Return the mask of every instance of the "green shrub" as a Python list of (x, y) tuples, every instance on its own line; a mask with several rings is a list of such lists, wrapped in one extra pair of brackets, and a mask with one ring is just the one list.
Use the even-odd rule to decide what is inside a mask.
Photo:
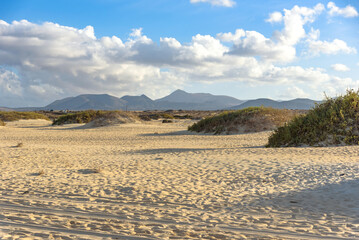
[(289, 110), (283, 109), (279, 109), (260, 107), (250, 107), (241, 110), (233, 111), (227, 111), (215, 116), (206, 118), (188, 127), (189, 132), (190, 131), (212, 133), (217, 134), (235, 132), (240, 128), (244, 128), (243, 132), (255, 132), (267, 130), (271, 130), (279, 126), (292, 119), (297, 112)]
[(25, 119), (25, 120), (32, 119), (43, 119), (48, 120), (50, 119), (46, 116), (42, 114), (34, 112), (15, 112), (17, 111), (6, 112), (0, 111), (0, 120), (5, 121), (15, 121)]
[(162, 118), (167, 119), (174, 119), (174, 116), (166, 113), (162, 113), (161, 116)]
[[(53, 121), (53, 125), (59, 125), (77, 123), (88, 123), (97, 117), (98, 117), (106, 113), (107, 112), (111, 112), (109, 111), (103, 111), (97, 110), (99, 111), (93, 110), (86, 110), (88, 111), (84, 111), (73, 113), (71, 113), (61, 116)], [(114, 112), (114, 111), (110, 111), (112, 112)]]
[(298, 146), (302, 145), (319, 146), (345, 144), (351, 145), (359, 143), (359, 91), (348, 90), (346, 95), (335, 98), (327, 98), (326, 101), (321, 104), (317, 105), (305, 115), (297, 117), (284, 126), (277, 129), (269, 138), (267, 147)]

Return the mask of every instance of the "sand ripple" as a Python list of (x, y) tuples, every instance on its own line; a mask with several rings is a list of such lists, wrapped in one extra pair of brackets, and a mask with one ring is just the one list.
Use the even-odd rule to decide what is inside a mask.
[[(144, 124), (129, 124), (93, 129), (82, 129), (75, 125), (55, 127), (44, 121), (21, 121), (0, 128), (0, 238), (9, 239), (224, 239), (359, 239), (359, 169), (358, 158), (359, 146), (341, 147), (264, 149), (269, 133), (262, 133), (224, 136), (196, 135), (186, 132), (186, 125), (182, 122), (171, 124), (152, 123)], [(23, 146), (15, 147), (21, 142)]]

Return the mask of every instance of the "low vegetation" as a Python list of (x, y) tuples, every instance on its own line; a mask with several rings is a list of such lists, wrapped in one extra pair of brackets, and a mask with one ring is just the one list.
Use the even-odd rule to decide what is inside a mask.
[(170, 113), (162, 112), (152, 113), (144, 112), (140, 114), (139, 113), (139, 118), (140, 116), (141, 120), (147, 121), (163, 119), (193, 119), (193, 117), (192, 116), (187, 114), (183, 115)]
[(190, 131), (219, 134), (226, 133), (224, 134), (237, 133), (257, 132), (261, 131), (272, 130), (278, 127), (283, 125), (292, 119), (297, 115), (301, 113), (300, 111), (289, 110), (283, 109), (279, 109), (260, 107), (250, 107), (245, 109), (234, 111), (224, 112), (212, 117), (206, 118), (188, 127), (189, 132)]
[(0, 126), (5, 126), (6, 125), (1, 119), (0, 122)]
[(359, 91), (348, 90), (346, 95), (335, 98), (327, 98), (325, 102), (316, 106), (305, 115), (294, 118), (292, 121), (277, 129), (269, 138), (267, 147), (277, 147), (300, 146), (306, 145), (313, 146), (344, 145), (357, 145), (359, 142)]
[(53, 125), (73, 124), (74, 123), (88, 123), (95, 119), (97, 117), (102, 115), (106, 113), (108, 111), (103, 111), (97, 110), (99, 111), (92, 110), (88, 110), (86, 111), (81, 111), (79, 112), (66, 114), (61, 116), (53, 121)]
[[(8, 112), (0, 111), (0, 121), (2, 121), (2, 122), (7, 121), (14, 121), (21, 120), (26, 119), (24, 120), (33, 119), (43, 119), (48, 120), (50, 119), (46, 116), (42, 114), (34, 112), (20, 112), (12, 111)], [(1, 126), (1, 122), (0, 122), (0, 123)]]
[(105, 111), (97, 110), (99, 111), (92, 110), (83, 111), (74, 113), (71, 113), (61, 116), (53, 121), (53, 125), (59, 125), (77, 123), (88, 123), (93, 122), (94, 127), (108, 125), (114, 123), (134, 122), (138, 119), (133, 113), (120, 111)]

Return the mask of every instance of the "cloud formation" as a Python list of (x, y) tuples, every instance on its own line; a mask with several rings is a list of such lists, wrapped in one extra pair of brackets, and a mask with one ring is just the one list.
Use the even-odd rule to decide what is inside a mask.
[(348, 18), (352, 17), (356, 17), (359, 16), (358, 12), (357, 11), (353, 6), (349, 5), (348, 5), (344, 8), (340, 8), (336, 6), (337, 5), (333, 2), (329, 2), (327, 5), (327, 7), (329, 10), (329, 15), (334, 16), (342, 16)]
[(214, 6), (232, 7), (236, 4), (236, 2), (232, 0), (190, 0), (191, 3), (198, 3), (202, 2), (209, 3)]
[(336, 71), (343, 72), (351, 71), (350, 70), (350, 68), (343, 64), (338, 64), (340, 63), (331, 65), (331, 68)]
[(267, 20), (266, 18), (266, 21), (271, 23), (282, 22), (283, 18), (283, 16), (281, 12), (273, 12), (273, 14), (272, 12)]
[(279, 97), (282, 99), (288, 99), (303, 98), (307, 98), (309, 97), (308, 93), (307, 93), (302, 89), (296, 86), (292, 86), (285, 89), (285, 91), (279, 94)]
[(295, 59), (296, 55), (296, 46), (299, 42), (299, 41), (307, 36), (304, 26), (305, 25), (314, 21), (315, 19), (325, 8), (323, 4), (318, 4), (312, 8), (294, 6), (291, 10), (284, 9), (284, 14), (277, 12), (272, 13), (266, 21), (272, 23), (276, 22), (277, 23), (283, 22), (284, 24), (282, 31), (276, 31), (271, 38), (267, 38), (260, 33), (255, 31), (245, 31), (242, 29), (237, 29), (235, 33), (221, 33), (216, 36), (223, 41), (231, 42), (233, 43), (233, 47), (229, 53), (230, 54), (245, 56), (259, 57), (264, 60), (275, 62), (289, 62)]
[[(124, 40), (114, 36), (97, 38), (93, 27), (89, 26), (79, 29), (48, 22), (37, 24), (25, 20), (9, 23), (0, 20), (0, 100), (3, 105), (15, 106), (25, 102), (31, 106), (45, 105), (59, 98), (86, 93), (106, 93), (118, 96), (140, 94), (144, 93), (152, 97), (159, 97), (190, 82), (242, 82), (253, 85), (280, 84), (293, 87), (297, 84), (303, 84), (314, 89), (324, 86), (337, 87), (340, 79), (330, 75), (322, 69), (288, 65), (297, 57), (297, 45), (304, 42), (313, 54), (355, 53), (356, 49), (350, 47), (343, 41), (337, 39), (331, 42), (319, 40), (319, 31), (305, 32), (305, 25), (312, 23), (325, 7), (320, 4), (310, 8), (296, 6), (277, 15), (270, 15), (270, 22), (276, 22), (284, 25), (282, 30), (274, 32), (269, 38), (258, 32), (238, 29), (234, 32), (220, 33), (216, 36), (196, 34), (189, 43), (182, 43), (174, 38), (165, 37), (156, 42), (146, 36), (141, 28), (132, 30), (128, 38)], [(346, 79), (341, 82), (349, 83), (352, 79)]]
[(348, 46), (347, 43), (342, 40), (336, 39), (330, 42), (310, 39), (309, 41), (308, 39), (308, 43), (310, 54), (317, 55), (321, 54), (321, 53), (329, 55), (333, 55), (341, 53), (348, 54), (354, 54), (358, 52), (355, 48), (351, 47)]

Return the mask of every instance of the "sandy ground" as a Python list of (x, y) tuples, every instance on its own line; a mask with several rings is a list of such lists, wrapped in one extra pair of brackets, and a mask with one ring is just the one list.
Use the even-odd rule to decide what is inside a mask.
[[(189, 122), (166, 124), (155, 122), (144, 124), (128, 124), (92, 129), (84, 129), (74, 125), (52, 127), (49, 122), (43, 120), (11, 122), (0, 130), (0, 239), (355, 239), (359, 238), (359, 146), (341, 147), (264, 149), (269, 133), (264, 133), (220, 136), (191, 134), (185, 131)], [(20, 142), (22, 146), (16, 147)]]

